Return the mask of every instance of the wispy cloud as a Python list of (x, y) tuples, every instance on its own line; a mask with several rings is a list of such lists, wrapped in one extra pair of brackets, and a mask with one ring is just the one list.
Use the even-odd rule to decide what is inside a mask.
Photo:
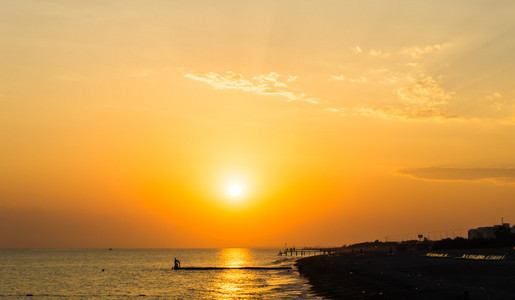
[(346, 116), (346, 114), (348, 110), (347, 108), (339, 107), (328, 107), (324, 110), (333, 113), (339, 114), (341, 116)]
[(506, 104), (506, 102), (501, 94), (497, 92), (495, 92), (486, 96), (485, 97), (486, 100), (495, 111), (502, 111)]
[(417, 120), (433, 120), (437, 121), (454, 120), (459, 120), (463, 119), (459, 116), (447, 113), (445, 109), (436, 107), (414, 107), (399, 105), (385, 105), (381, 106), (361, 107), (359, 111), (362, 115), (387, 119)]
[(244, 78), (243, 75), (227, 71), (226, 74), (222, 75), (214, 72), (210, 72), (205, 74), (193, 74), (191, 73), (183, 75), (187, 78), (193, 79), (199, 81), (207, 83), (218, 89), (238, 89), (250, 92), (251, 91), (256, 91), (257, 89), (252, 82)]
[[(442, 43), (440, 44), (436, 44), (428, 46), (420, 46), (404, 47), (397, 51), (397, 54), (404, 55), (408, 55), (412, 59), (420, 59), (432, 53), (437, 53), (452, 45), (448, 43)], [(356, 54), (367, 54), (372, 57), (386, 58), (395, 57), (395, 53), (390, 53), (377, 49), (371, 49), (367, 52), (363, 50), (360, 46), (354, 46), (349, 49)]]
[(367, 77), (363, 76), (359, 78), (351, 78), (350, 77), (349, 82), (354, 83), (364, 83), (368, 82), (368, 81)]
[[(399, 87), (394, 89), (394, 93), (398, 98), (391, 103), (383, 105), (367, 106), (360, 108), (361, 115), (385, 118), (393, 118), (409, 120), (436, 120), (440, 121), (454, 119), (461, 119), (461, 117), (447, 112), (447, 105), (450, 99), (454, 98), (454, 93), (447, 91), (443, 88), (430, 76), (421, 73), (415, 77), (409, 74), (402, 80), (409, 86)], [(384, 83), (398, 83), (400, 75), (392, 73), (389, 76), (390, 81)]]
[(342, 74), (338, 75), (331, 75), (331, 79), (333, 80), (340, 81), (346, 81), (352, 83), (365, 83), (368, 81), (367, 77), (364, 76), (356, 78), (349, 78), (344, 75), (340, 75)]
[(395, 84), (399, 82), (401, 77), (399, 73), (392, 72), (388, 74), (386, 74), (386, 76), (379, 81), (379, 83), (384, 84)]
[(363, 53), (362, 49), (358, 46), (354, 46), (356, 47), (351, 47), (351, 49), (354, 53), (359, 54)]
[(299, 100), (311, 103), (319, 103), (319, 98), (309, 97), (304, 93), (297, 92), (296, 89), (289, 87), (289, 84), (297, 79), (297, 76), (291, 75), (283, 75), (273, 72), (266, 74), (260, 74), (249, 79), (245, 78), (243, 74), (235, 73), (231, 71), (227, 71), (225, 74), (221, 74), (213, 72), (202, 74), (196, 74), (190, 73), (183, 75), (187, 78), (206, 83), (217, 89), (233, 89), (255, 93), (261, 95), (277, 95), (285, 98), (289, 101), (294, 101)]
[(415, 59), (419, 59), (423, 57), (428, 54), (435, 52), (438, 52), (451, 45), (447, 43), (442, 43), (444, 44), (436, 44), (431, 46), (419, 47), (418, 46), (412, 47), (406, 47), (402, 48), (399, 52), (401, 54), (406, 54), (410, 56), (411, 58)]
[[(494, 83), (490, 86), (486, 95), (480, 88), (474, 95), (462, 88), (454, 81), (446, 81), (443, 73), (434, 73), (435, 70), (446, 71), (450, 65), (445, 62), (438, 62), (439, 67), (435, 68), (432, 58), (438, 54), (444, 54), (453, 44), (441, 42), (424, 46), (400, 47), (396, 49), (379, 49), (369, 48), (365, 45), (350, 47), (350, 51), (354, 52), (350, 59), (360, 62), (357, 64), (353, 61), (346, 65), (341, 64), (328, 78), (335, 85), (341, 83), (340, 89), (350, 88), (349, 84), (355, 84), (349, 94), (361, 99), (359, 103), (347, 101), (349, 115), (353, 114), (379, 118), (409, 120), (430, 121), (461, 121), (482, 119), (497, 120), (510, 124), (515, 123), (515, 99), (511, 93), (501, 90)], [(329, 107), (338, 107), (342, 104), (336, 99), (334, 104), (327, 101)], [(356, 69), (356, 65), (362, 66)]]
[(371, 49), (367, 52), (363, 50), (360, 46), (355, 46), (350, 48), (350, 50), (356, 54), (360, 55), (358, 54), (368, 55), (372, 57), (376, 57), (385, 58), (390, 57), (390, 53), (383, 52), (382, 50), (372, 49)]
[(388, 53), (384, 53), (383, 51), (379, 50), (372, 49), (369, 51), (369, 55), (375, 57), (385, 58), (390, 57), (390, 54)]
[(416, 79), (411, 77), (409, 80), (411, 82), (411, 86), (398, 88), (396, 92), (400, 99), (407, 102), (427, 106), (432, 106), (444, 104), (453, 97), (454, 93), (445, 91), (442, 87), (440, 87), (434, 79), (430, 76), (426, 76), (422, 74), (420, 78)]
[(341, 81), (345, 80), (345, 76), (343, 75), (331, 75), (331, 79), (334, 80)]
[(430, 167), (426, 167), (424, 168), (408, 168), (396, 170), (396, 173), (403, 175), (407, 175), (417, 179), (451, 181), (465, 181), (490, 180), (499, 183), (515, 183), (515, 168), (452, 168)]
[[(464, 119), (463, 117), (449, 111), (453, 106), (449, 104), (456, 97), (454, 92), (447, 90), (439, 83), (441, 76), (435, 75), (435, 77), (425, 74), (423, 57), (431, 53), (440, 52), (451, 44), (446, 43), (440, 43), (428, 46), (405, 47), (393, 52), (387, 52), (377, 49), (364, 50), (360, 46), (350, 47), (353, 52), (360, 55), (360, 60), (369, 58), (368, 63), (376, 66), (363, 69), (363, 74), (348, 76), (348, 74), (335, 74), (330, 76), (331, 80), (349, 83), (360, 84), (366, 83), (375, 87), (373, 91), (384, 91), (381, 103), (367, 104), (351, 109), (356, 113), (370, 117), (389, 118), (408, 120), (434, 120), (438, 121)], [(369, 59), (375, 57), (388, 58), (384, 60)], [(493, 99), (499, 99), (497, 95), (492, 95)], [(372, 96), (376, 98), (377, 92)]]

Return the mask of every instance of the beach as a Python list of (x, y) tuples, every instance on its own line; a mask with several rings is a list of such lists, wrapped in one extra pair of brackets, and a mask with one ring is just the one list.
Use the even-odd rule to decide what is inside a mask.
[(299, 272), (308, 279), (314, 290), (320, 296), (331, 299), (515, 299), (515, 262), (513, 249), (505, 248), (501, 249), (429, 251), (416, 250), (390, 253), (389, 251), (367, 251), (363, 253), (338, 253), (302, 258), (297, 261)]

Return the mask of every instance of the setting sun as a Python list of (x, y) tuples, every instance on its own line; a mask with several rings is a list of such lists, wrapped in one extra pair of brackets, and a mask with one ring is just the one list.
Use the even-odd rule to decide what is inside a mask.
[(241, 195), (242, 191), (242, 187), (238, 184), (232, 184), (229, 189), (229, 194), (234, 197), (237, 197)]
[(91, 0), (72, 1), (0, 1), (0, 150), (0, 248), (170, 248), (281, 247), (285, 244), (336, 246), (413, 232), (430, 232), (487, 225), (501, 217), (515, 223), (515, 123), (514, 54), (515, 1), (374, 1), (218, 1), (216, 6), (207, 1), (109, 1), (109, 6)]

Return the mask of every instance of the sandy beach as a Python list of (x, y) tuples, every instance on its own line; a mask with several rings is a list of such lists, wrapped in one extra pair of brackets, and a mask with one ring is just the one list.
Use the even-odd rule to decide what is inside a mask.
[[(297, 265), (302, 275), (308, 278), (317, 294), (326, 298), (335, 299), (515, 299), (515, 261), (513, 249), (501, 249), (429, 251), (409, 251), (389, 253), (387, 252), (345, 253), (315, 256), (299, 259)], [(463, 254), (469, 257), (483, 258), (505, 256), (502, 260), (463, 259)], [(428, 257), (428, 253), (442, 254), (448, 257)]]

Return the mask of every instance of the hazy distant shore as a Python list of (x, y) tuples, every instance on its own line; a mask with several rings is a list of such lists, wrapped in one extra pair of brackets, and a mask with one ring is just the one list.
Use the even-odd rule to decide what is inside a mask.
[[(509, 248), (500, 249), (468, 250), (450, 250), (441, 252), (450, 257), (427, 257), (426, 253), (435, 251), (410, 251), (389, 253), (385, 251), (381, 252), (357, 253), (347, 253), (324, 255), (302, 258), (297, 261), (297, 265), (302, 275), (307, 277), (315, 292), (319, 295), (327, 298), (340, 299), (515, 299), (515, 252)], [(502, 261), (490, 261), (457, 259), (465, 254), (506, 255)]]

